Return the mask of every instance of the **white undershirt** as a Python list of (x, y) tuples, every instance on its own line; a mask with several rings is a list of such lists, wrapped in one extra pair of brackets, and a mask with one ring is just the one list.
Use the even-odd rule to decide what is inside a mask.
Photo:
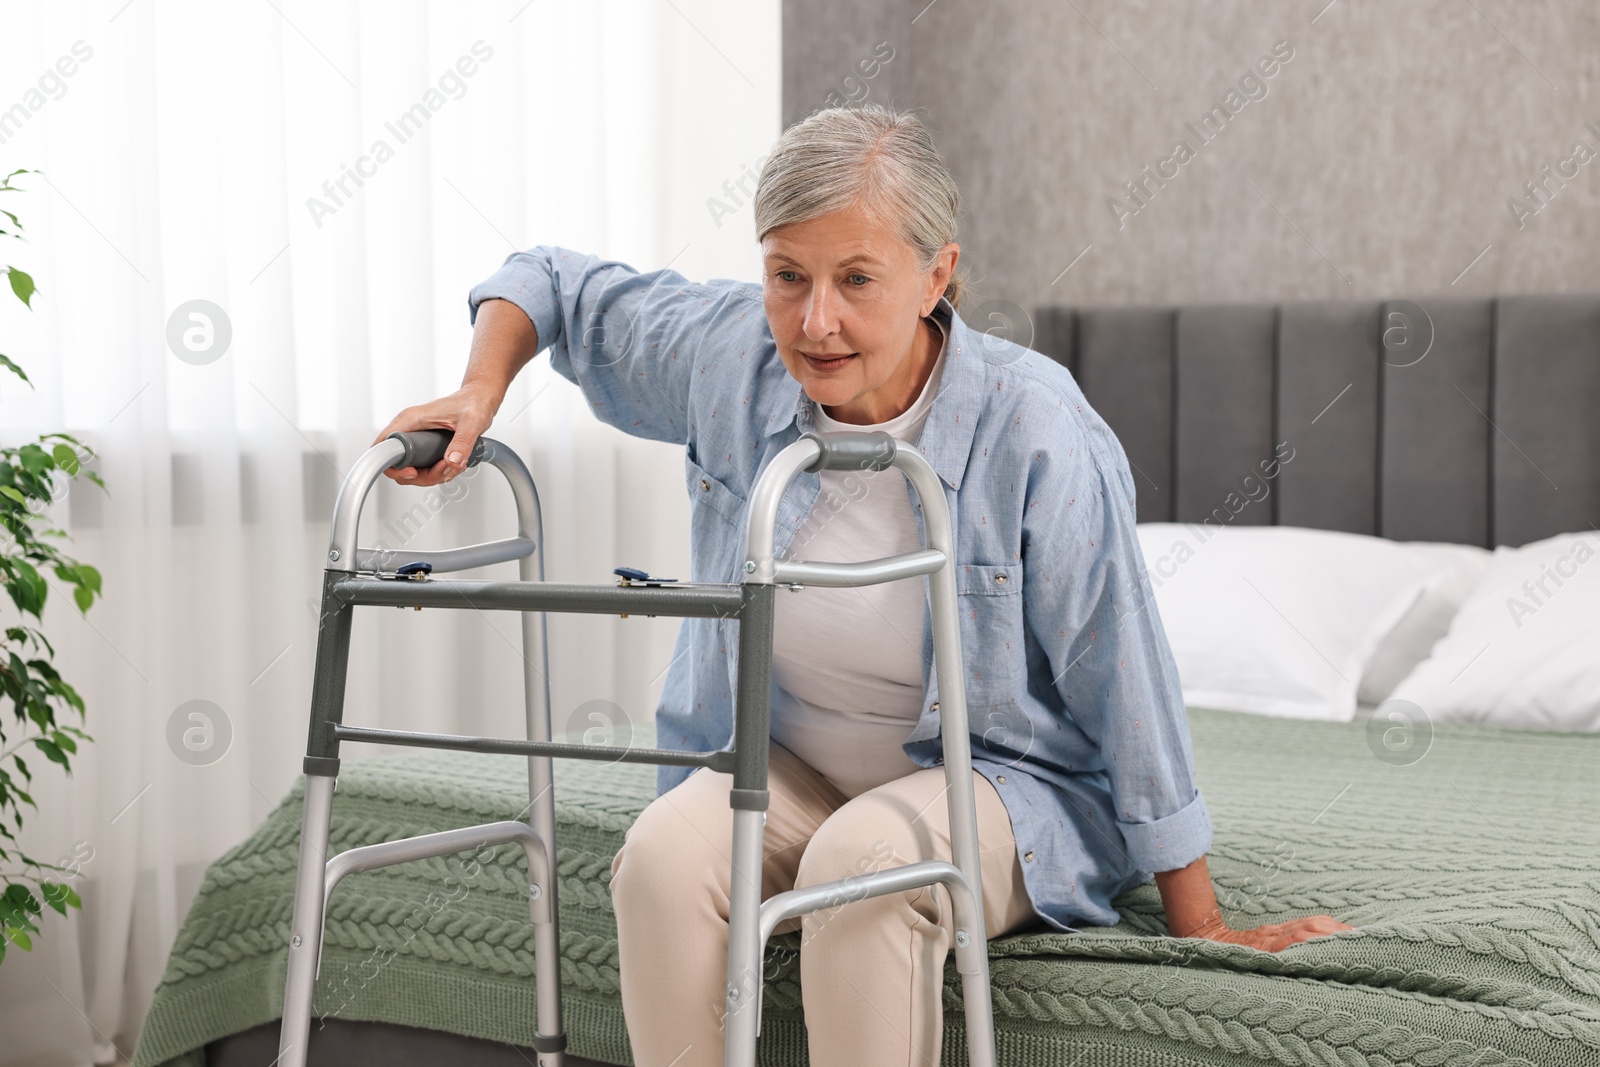
[[(918, 770), (900, 746), (920, 717), (924, 693), (923, 630), (926, 579), (919, 577), (854, 588), (807, 587), (797, 592), (777, 590), (774, 624), (773, 676), (779, 691), (772, 711), (770, 736), (823, 775), (848, 798)], [(792, 559), (825, 562), (855, 562), (918, 551), (921, 545), (904, 475), (894, 468), (882, 471), (821, 471), (818, 501), (786, 553)], [(882, 431), (915, 445), (938, 388), (945, 357), (945, 327), (934, 319), (941, 333), (940, 352), (921, 394), (905, 413), (884, 422), (867, 425), (838, 422), (812, 402), (818, 430)]]

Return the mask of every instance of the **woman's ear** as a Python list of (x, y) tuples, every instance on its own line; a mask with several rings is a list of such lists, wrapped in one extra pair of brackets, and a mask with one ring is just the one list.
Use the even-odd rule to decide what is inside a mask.
[(929, 280), (929, 299), (924, 301), (927, 305), (922, 314), (925, 318), (936, 307), (954, 273), (961, 249), (957, 243), (951, 242), (942, 247), (935, 257)]

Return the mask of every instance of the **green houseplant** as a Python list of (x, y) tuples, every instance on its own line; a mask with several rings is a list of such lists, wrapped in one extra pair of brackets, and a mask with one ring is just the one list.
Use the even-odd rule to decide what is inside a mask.
[[(78, 894), (59, 877), (75, 873), (60, 865), (35, 860), (20, 849), (17, 835), (23, 825), (23, 806), (38, 808), (29, 791), (33, 775), (22, 753), (39, 754), (69, 772), (79, 742), (91, 740), (81, 728), (65, 721), (70, 708), (82, 722), (85, 702), (51, 665), (55, 650), (40, 629), (26, 624), (28, 615), (40, 622), (50, 588), (40, 571), (48, 569), (70, 587), (79, 611), (85, 614), (102, 587), (99, 571), (65, 555), (47, 539), (68, 537), (64, 530), (49, 528), (45, 510), (80, 472), (106, 490), (98, 475), (81, 467), (95, 453), (67, 433), (49, 433), (19, 447), (0, 447), (0, 580), (22, 620), (6, 626), (0, 639), (0, 881), (5, 884), (0, 907), (0, 962), (10, 943), (28, 951), (39, 928), (34, 921), (46, 904), (65, 916), (69, 907), (82, 907)], [(0, 179), (0, 237), (23, 240), (21, 221), (9, 208), (20, 189), (12, 180), (30, 171), (18, 169)], [(12, 293), (29, 309), (36, 289), (31, 275), (8, 265), (4, 269)], [(20, 365), (0, 352), (0, 368), (33, 387)]]

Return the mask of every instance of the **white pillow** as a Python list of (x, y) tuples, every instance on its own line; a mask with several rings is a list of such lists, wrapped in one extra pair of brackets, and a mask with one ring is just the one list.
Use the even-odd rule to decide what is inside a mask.
[(1433, 721), (1462, 721), (1574, 731), (1600, 731), (1600, 542), (1600, 533), (1586, 531), (1564, 534), (1517, 548), (1497, 547), (1485, 573), (1430, 656), (1396, 687), (1390, 699), (1410, 701)]
[(1417, 601), (1380, 643), (1365, 667), (1358, 690), (1358, 703), (1372, 705), (1380, 704), (1420, 662), (1426, 659), (1437, 642), (1447, 634), (1449, 624), (1489, 566), (1491, 552), (1479, 546), (1430, 542), (1397, 542), (1431, 570), (1429, 583)]
[(1204, 525), (1154, 523), (1138, 525), (1141, 546), (1159, 614), (1175, 658), (1187, 705), (1297, 718), (1350, 721), (1355, 717), (1358, 685), (1379, 644), (1437, 580), (1440, 565), (1396, 542), (1361, 535), (1290, 527), (1216, 527)]

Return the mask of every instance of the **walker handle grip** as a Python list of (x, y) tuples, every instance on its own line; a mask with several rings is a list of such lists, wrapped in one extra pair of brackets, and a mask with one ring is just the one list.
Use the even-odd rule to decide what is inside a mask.
[(821, 449), (820, 457), (804, 469), (808, 471), (833, 470), (866, 470), (881, 471), (892, 466), (896, 448), (896, 439), (886, 432), (830, 431), (823, 433), (806, 433), (801, 436), (815, 441)]
[[(427, 470), (444, 458), (446, 448), (454, 436), (454, 431), (446, 429), (425, 429), (421, 430), (392, 432), (387, 438), (401, 441), (405, 448), (403, 455), (393, 463), (389, 469), (415, 467), (419, 472)], [(485, 455), (485, 446), (481, 435), (476, 441), (467, 462), (468, 467), (476, 465)]]

